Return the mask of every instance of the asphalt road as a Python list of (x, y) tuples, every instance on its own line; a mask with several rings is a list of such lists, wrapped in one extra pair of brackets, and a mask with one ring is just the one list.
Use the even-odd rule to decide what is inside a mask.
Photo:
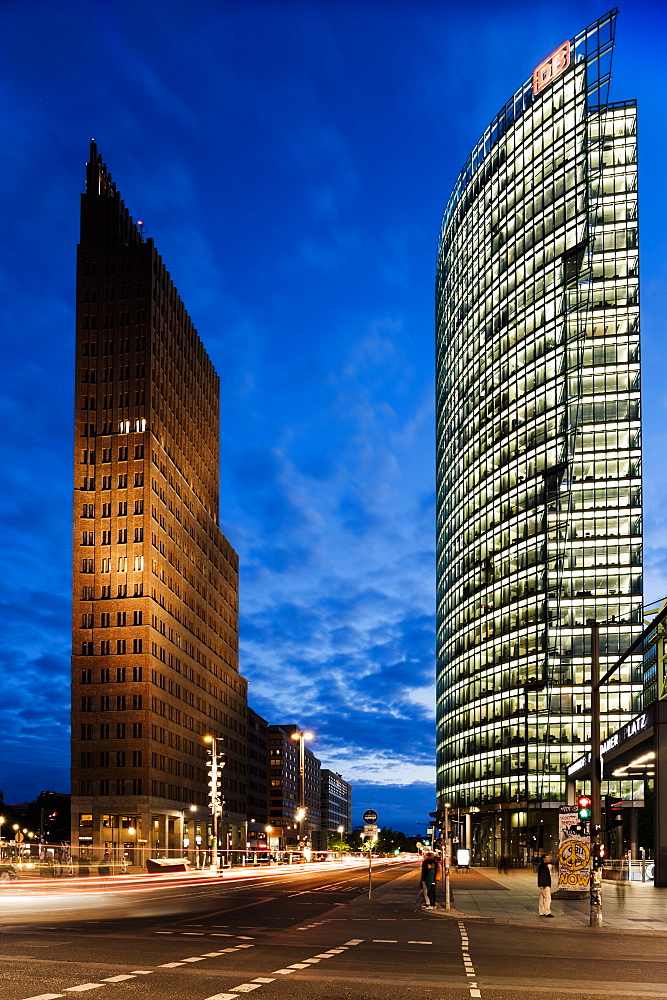
[(667, 938), (572, 932), (553, 927), (519, 928), (423, 915), (413, 909), (417, 879), (416, 867), (378, 865), (374, 871), (374, 899), (367, 900), (367, 876), (364, 869), (245, 874), (245, 880), (155, 882), (147, 880), (108, 894), (92, 883), (84, 892), (43, 890), (37, 895), (21, 887), (0, 893), (0, 1000), (51, 1000), (95, 993), (107, 1000), (237, 1000), (250, 992), (261, 1000), (520, 1000), (539, 997), (554, 1000), (641, 1000), (667, 996)]

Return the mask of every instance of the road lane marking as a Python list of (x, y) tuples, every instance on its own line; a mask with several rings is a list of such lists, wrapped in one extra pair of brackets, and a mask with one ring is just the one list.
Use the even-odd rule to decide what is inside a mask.
[(294, 963), (288, 968), (297, 969), (301, 969), (308, 968), (308, 965), (304, 963)]
[(397, 939), (372, 939), (372, 943), (398, 943)]
[(184, 963), (180, 962), (172, 962), (170, 963), (165, 963), (159, 966), (159, 967), (166, 968), (174, 968), (179, 967)]
[(252, 902), (211, 912), (204, 915), (207, 918), (218, 915), (237, 911), (241, 909), (254, 907), (273, 900), (279, 897), (271, 896), (269, 897), (259, 898)]
[(154, 970), (132, 970), (132, 974), (135, 975), (146, 975), (153, 974)]
[(203, 957), (199, 956), (195, 956), (193, 957), (189, 957), (182, 960), (183, 963), (189, 963), (198, 962), (204, 960)]
[(205, 999), (208, 1000), (238, 1000), (237, 994), (227, 993), (220, 993)]
[(291, 974), (297, 970), (290, 968), (284, 968), (282, 969), (274, 970), (273, 975), (286, 975)]
[(108, 977), (102, 980), (102, 982), (114, 983), (129, 980), (136, 977), (133, 975), (127, 975), (117, 975), (112, 977)]
[(262, 984), (268, 984), (275, 981), (273, 978), (258, 977), (252, 982), (256, 982)]
[(226, 953), (223, 951), (219, 951), (210, 953), (205, 953), (201, 956), (204, 958), (208, 958), (219, 957), (220, 955)]
[(332, 958), (335, 956), (332, 954), (326, 953), (322, 953), (317, 955), (314, 957), (321, 959), (327, 959)]
[(230, 988), (236, 992), (240, 992), (247, 993), (255, 990), (260, 988), (260, 984), (250, 983), (246, 983), (235, 987)]
[(352, 939), (346, 942), (345, 941), (345, 946), (353, 946), (363, 942), (363, 939)]
[(429, 941), (410, 940), (409, 939), (408, 944), (427, 945), (432, 945), (433, 942)]
[(471, 998), (475, 998), (475, 1000), (481, 1000), (482, 995), (477, 982), (473, 963), (469, 954), (469, 942), (467, 932), (465, 925), (462, 921), (458, 921), (458, 925), (461, 937), (462, 957), (466, 976), (469, 981), (468, 985)]
[(65, 992), (82, 992), (104, 987), (104, 983), (87, 983), (77, 986), (68, 988), (63, 991)]
[(30, 998), (26, 998), (26, 1000), (57, 1000), (65, 995), (63, 994), (41, 994), (43, 995), (35, 996)]

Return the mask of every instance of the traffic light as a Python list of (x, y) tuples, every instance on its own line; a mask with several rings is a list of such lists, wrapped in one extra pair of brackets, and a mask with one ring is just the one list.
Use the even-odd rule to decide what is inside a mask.
[(578, 817), (580, 821), (588, 821), (591, 816), (591, 800), (590, 796), (581, 793), (577, 798), (577, 805)]
[(594, 872), (602, 868), (603, 868), (606, 850), (604, 844), (593, 844), (593, 854), (592, 865)]
[(623, 824), (623, 817), (622, 808), (623, 800), (612, 796), (605, 796), (606, 829), (610, 832)]

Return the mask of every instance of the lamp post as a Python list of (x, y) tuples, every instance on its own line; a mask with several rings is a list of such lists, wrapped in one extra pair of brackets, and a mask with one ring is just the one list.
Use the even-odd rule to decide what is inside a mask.
[[(135, 855), (136, 857), (136, 829), (134, 826), (129, 826), (127, 832), (131, 838), (134, 837), (134, 846), (132, 846), (132, 841), (130, 841), (131, 847), (130, 846), (131, 854), (131, 863), (136, 865)], [(121, 869), (125, 871), (127, 870), (127, 864), (125, 861), (125, 853), (123, 848), (123, 852), (121, 856)]]
[(343, 835), (345, 831), (345, 827), (342, 825), (337, 826), (337, 832), (339, 836), (339, 857), (343, 846)]
[(303, 808), (301, 808), (296, 811), (295, 818), (298, 824), (298, 833), (299, 841), (302, 842), (303, 840), (303, 822), (307, 811)]
[(6, 819), (4, 815), (0, 815), (0, 858), (2, 854), (2, 828), (6, 821)]
[(302, 815), (299, 818), (299, 832), (300, 840), (303, 840), (303, 821), (307, 812), (305, 798), (305, 741), (314, 739), (312, 732), (306, 731), (298, 731), (291, 734), (292, 740), (299, 742), (299, 811)]
[(442, 856), (443, 864), (443, 872), (445, 891), (445, 910), (451, 909), (450, 874), (450, 848), (449, 825), (449, 811), (451, 804), (447, 801), (443, 806), (444, 815), (443, 822), (444, 828), (442, 832), (443, 834)]
[(269, 859), (270, 861), (271, 847), (271, 834), (274, 828), (270, 825), (265, 825), (265, 829), (267, 841), (267, 847), (269, 854)]
[(183, 814), (184, 834), (182, 842), (182, 850), (184, 850), (186, 858), (191, 849), (191, 845), (194, 841), (194, 834), (191, 842), (189, 824), (192, 819), (192, 821), (194, 826), (195, 814), (197, 810), (197, 806), (192, 803), (189, 807), (189, 811), (190, 815), (186, 822), (185, 815), (185, 811)]

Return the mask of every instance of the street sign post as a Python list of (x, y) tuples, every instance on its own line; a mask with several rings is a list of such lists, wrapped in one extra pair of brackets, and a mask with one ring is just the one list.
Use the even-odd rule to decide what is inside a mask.
[[(365, 826), (364, 830), (364, 834), (373, 837), (377, 835), (377, 827), (378, 813), (373, 809), (367, 809), (363, 814), (363, 818)], [(371, 899), (372, 893), (372, 840), (369, 838), (368, 863), (368, 898)]]

